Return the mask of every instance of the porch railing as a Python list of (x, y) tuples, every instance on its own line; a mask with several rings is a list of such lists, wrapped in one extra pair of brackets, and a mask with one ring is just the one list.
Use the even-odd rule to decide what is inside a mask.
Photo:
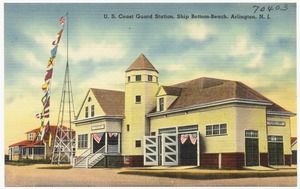
[(89, 148), (80, 155), (76, 158), (75, 157), (74, 166), (76, 166), (77, 165), (85, 159), (91, 154), (91, 148)]
[(105, 148), (105, 146), (104, 146), (97, 151), (85, 161), (87, 161), (87, 166), (88, 168), (92, 167), (97, 163), (104, 158)]

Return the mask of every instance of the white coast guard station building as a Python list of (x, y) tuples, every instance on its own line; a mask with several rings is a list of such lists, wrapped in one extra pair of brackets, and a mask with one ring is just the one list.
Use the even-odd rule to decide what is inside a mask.
[(74, 123), (76, 127), (76, 155), (74, 163), (74, 167), (108, 167), (131, 166), (172, 166), (193, 165), (208, 168), (219, 168), (240, 169), (247, 166), (260, 166), (291, 165), (291, 159), (292, 155), (290, 141), (291, 136), (290, 117), (295, 115), (265, 97), (256, 91), (241, 82), (228, 80), (202, 77), (169, 86), (159, 85), (159, 72), (142, 53), (129, 67), (125, 72), (125, 91), (118, 91), (90, 88), (87, 93)]

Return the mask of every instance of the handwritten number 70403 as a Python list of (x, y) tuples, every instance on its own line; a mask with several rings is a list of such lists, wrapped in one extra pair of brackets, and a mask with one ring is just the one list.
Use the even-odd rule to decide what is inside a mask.
[(255, 8), (254, 13), (258, 12), (262, 12), (260, 13), (265, 12), (280, 11), (287, 11), (288, 9), (288, 4), (281, 4), (283, 5), (269, 6), (263, 6), (253, 5), (254, 10)]

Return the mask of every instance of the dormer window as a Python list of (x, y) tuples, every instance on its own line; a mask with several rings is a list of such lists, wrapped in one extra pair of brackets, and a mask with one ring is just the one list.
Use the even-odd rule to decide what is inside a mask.
[(33, 141), (33, 133), (29, 133), (28, 136), (28, 140)]
[(141, 81), (141, 75), (136, 75), (135, 78), (136, 76), (136, 81)]
[(159, 111), (163, 111), (164, 109), (164, 98), (159, 98)]

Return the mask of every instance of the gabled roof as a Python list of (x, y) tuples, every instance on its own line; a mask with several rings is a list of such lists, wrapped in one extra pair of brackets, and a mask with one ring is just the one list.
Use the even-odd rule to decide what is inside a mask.
[[(43, 145), (43, 142), (38, 140), (32, 141), (28, 140), (25, 140), (18, 142), (11, 145), (9, 147), (19, 146), (22, 147), (32, 147), (37, 145), (38, 146)], [(50, 126), (50, 131), (52, 135), (52, 139), (54, 139), (56, 132), (57, 126)], [(32, 130), (25, 133), (25, 134), (34, 133), (41, 134), (40, 127), (37, 128)], [(47, 142), (48, 142), (49, 138), (49, 133), (45, 133), (43, 140)], [(63, 130), (68, 130), (70, 129), (62, 125)], [(72, 134), (75, 135), (75, 132)]]
[(155, 68), (145, 56), (144, 54), (141, 54), (131, 65), (125, 72), (128, 72), (134, 70), (147, 70), (154, 71), (158, 73), (158, 72)]
[(25, 134), (34, 133), (39, 133), (40, 132), (40, 128), (36, 128), (36, 129), (31, 130), (25, 133)]
[(90, 90), (94, 95), (97, 100), (97, 101), (105, 113), (106, 115), (113, 116), (122, 116), (124, 115), (125, 103), (125, 93), (121, 91), (107, 90), (103, 89), (99, 89), (91, 88)]
[(10, 145), (9, 146), (9, 147), (20, 146), (20, 147), (25, 146), (26, 146), (32, 143), (32, 141), (28, 140), (24, 140)]
[(13, 147), (17, 146), (22, 147), (30, 147), (39, 146), (43, 145), (43, 142), (41, 141), (35, 141), (35, 142), (28, 140), (23, 140), (25, 141), (21, 141), (17, 143), (15, 143), (9, 146), (9, 147)]
[[(168, 110), (172, 110), (184, 108), (192, 106), (210, 103), (232, 99), (239, 99), (256, 101), (269, 102), (273, 104), (267, 107), (267, 111), (273, 111), (288, 112), (288, 111), (268, 99), (256, 91), (241, 82), (235, 81), (218, 79), (202, 77), (200, 78), (184, 82), (173, 85), (170, 86), (169, 91), (172, 91), (172, 89), (176, 89), (177, 92), (181, 89), (180, 95), (173, 103)], [(165, 90), (165, 87), (168, 91), (168, 87), (163, 86)]]

